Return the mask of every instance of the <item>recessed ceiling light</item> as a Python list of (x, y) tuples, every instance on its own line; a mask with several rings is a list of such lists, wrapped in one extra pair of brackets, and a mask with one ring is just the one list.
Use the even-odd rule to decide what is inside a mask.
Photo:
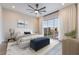
[(15, 8), (15, 6), (12, 6), (12, 8)]
[(64, 5), (64, 3), (61, 4)]

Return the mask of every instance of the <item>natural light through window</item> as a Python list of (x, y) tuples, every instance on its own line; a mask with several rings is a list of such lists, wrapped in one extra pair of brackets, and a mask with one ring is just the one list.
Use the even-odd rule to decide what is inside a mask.
[(58, 18), (54, 18), (56, 19), (45, 20), (43, 21), (42, 26), (43, 28), (52, 27), (58, 27)]

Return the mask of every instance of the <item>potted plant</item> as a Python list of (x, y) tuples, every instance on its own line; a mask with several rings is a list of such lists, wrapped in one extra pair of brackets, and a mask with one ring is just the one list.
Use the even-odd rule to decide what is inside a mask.
[(76, 30), (73, 30), (73, 31), (66, 33), (65, 32), (65, 36), (73, 38), (76, 38), (76, 32), (77, 34)]

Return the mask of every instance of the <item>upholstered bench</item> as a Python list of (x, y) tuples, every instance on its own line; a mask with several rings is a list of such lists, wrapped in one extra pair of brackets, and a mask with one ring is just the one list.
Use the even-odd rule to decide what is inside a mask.
[(36, 51), (42, 48), (50, 43), (50, 39), (46, 37), (39, 37), (41, 38), (36, 38), (30, 41), (30, 47)]

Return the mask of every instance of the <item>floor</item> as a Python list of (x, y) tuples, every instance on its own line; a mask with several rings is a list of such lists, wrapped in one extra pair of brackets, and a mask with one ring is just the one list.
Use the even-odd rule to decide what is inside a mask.
[(62, 43), (61, 42), (58, 44), (47, 53), (46, 55), (62, 55)]
[(7, 42), (2, 42), (0, 45), (0, 55), (5, 55), (7, 50)]
[(32, 49), (29, 47), (24, 49), (20, 49), (18, 46), (13, 43), (10, 43), (8, 44), (7, 55), (62, 55), (62, 46), (61, 42), (60, 42), (57, 40), (51, 40), (51, 44), (43, 48), (36, 52)]
[[(60, 42), (57, 44), (47, 52), (46, 53), (44, 52), (45, 54), (44, 55), (62, 55), (62, 43)], [(9, 49), (7, 48), (7, 42), (4, 42), (2, 44), (0, 44), (0, 55), (5, 55), (5, 54), (10, 55), (9, 53), (6, 53), (6, 50)], [(49, 47), (48, 46), (42, 49), (42, 50), (38, 51), (38, 53), (35, 53), (36, 52), (29, 48), (26, 49), (28, 52), (27, 53), (29, 53), (29, 54), (34, 55), (33, 53), (35, 53), (35, 55), (40, 55), (44, 53), (39, 53), (39, 52), (41, 52), (42, 50), (44, 50)], [(20, 49), (25, 51), (25, 49)], [(14, 49), (16, 49), (13, 47)], [(31, 52), (29, 52), (31, 50)], [(58, 41), (58, 40), (57, 40)], [(19, 53), (19, 52), (18, 52)], [(39, 53), (39, 54), (38, 53)], [(26, 55), (27, 55), (27, 54)]]

